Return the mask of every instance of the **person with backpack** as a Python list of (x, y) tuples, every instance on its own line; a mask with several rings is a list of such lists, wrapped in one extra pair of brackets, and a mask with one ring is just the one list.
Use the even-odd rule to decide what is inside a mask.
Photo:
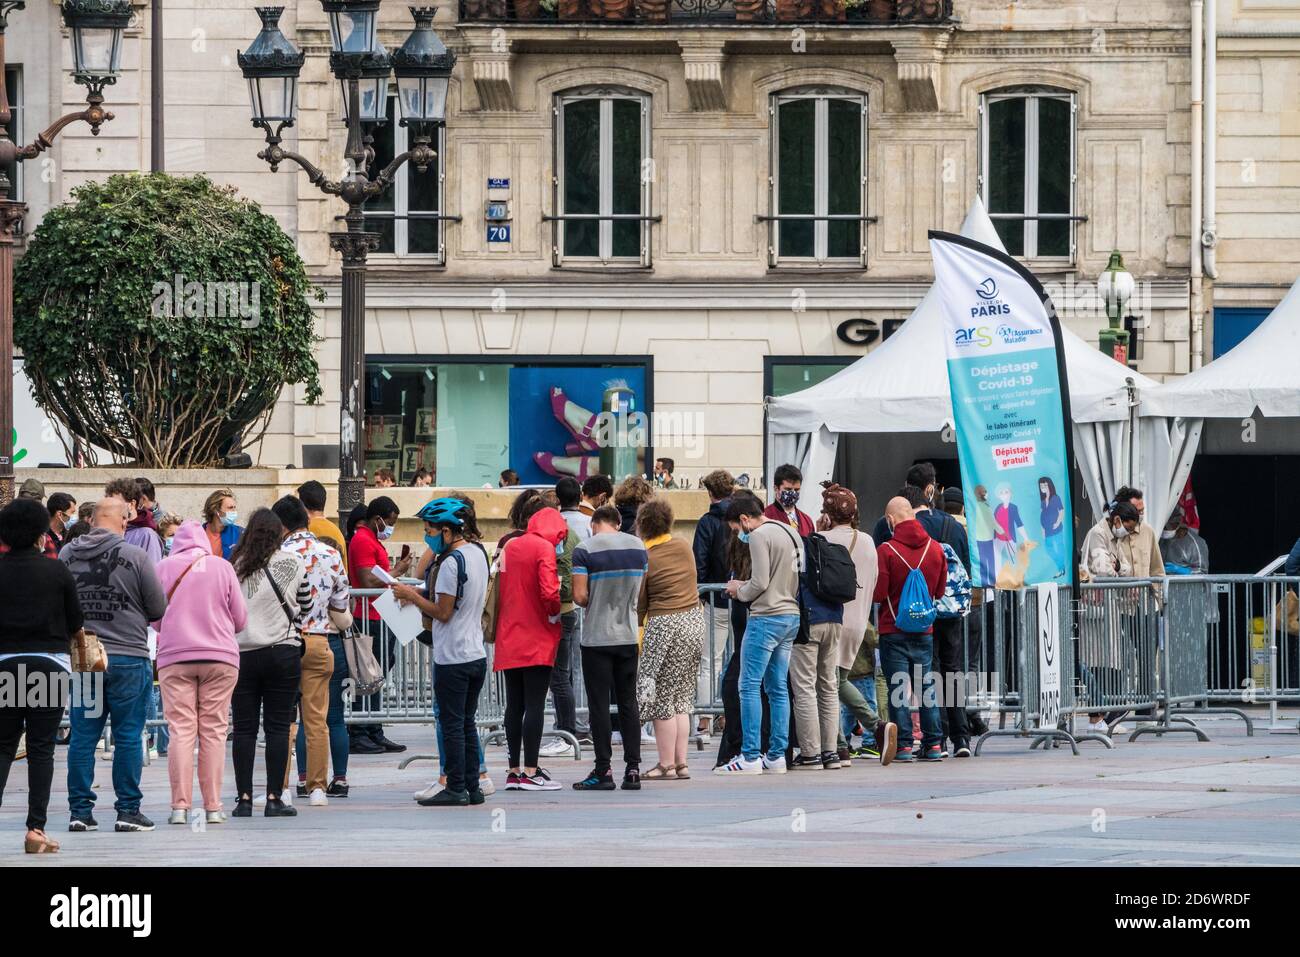
[(446, 771), (446, 787), (417, 802), (426, 807), (480, 806), (486, 799), (479, 782), (480, 750), (476, 716), (479, 697), (487, 677), (487, 660), (482, 623), (492, 564), (480, 542), (472, 504), (458, 497), (443, 497), (429, 502), (416, 515), (425, 522), (425, 542), (437, 557), (429, 570), (424, 594), (409, 586), (398, 584), (390, 586), (396, 599), (417, 605), (430, 631), (440, 738), (438, 749)]
[[(739, 686), (743, 741), (741, 754), (714, 769), (715, 774), (748, 775), (787, 772), (785, 753), (789, 735), (790, 702), (787, 681), (791, 649), (800, 629), (799, 581), (804, 562), (802, 539), (783, 521), (767, 518), (757, 497), (736, 495), (726, 513), (727, 522), (750, 549), (751, 575), (746, 581), (731, 579), (727, 584), (728, 597), (750, 604), (741, 655)], [(766, 753), (760, 747), (762, 724), (761, 690), (766, 692), (770, 710), (770, 732)]]
[(837, 746), (839, 717), (838, 645), (842, 628), (844, 604), (857, 598), (858, 588), (855, 565), (847, 548), (815, 532), (804, 538), (806, 566), (800, 582), (800, 601), (807, 618), (808, 634), (806, 641), (796, 641), (792, 649), (790, 669), (794, 713), (800, 752), (794, 763), (794, 769), (839, 769), (842, 765)]
[[(875, 655), (877, 640), (873, 628), (868, 641), (868, 628), (878, 570), (876, 546), (871, 536), (858, 529), (859, 511), (856, 495), (850, 489), (828, 482), (824, 486), (821, 524), (825, 540), (844, 547), (853, 564), (856, 582), (855, 597), (844, 604), (840, 639), (836, 665), (838, 698), (843, 709), (863, 727), (863, 744), (856, 755), (850, 753), (847, 739), (839, 752), (841, 765), (855, 756), (877, 758), (886, 764), (893, 760), (897, 729), (887, 720), (882, 720), (879, 711), (884, 702), (878, 703), (875, 694)], [(867, 689), (867, 694), (855, 682), (868, 679), (861, 687)]]
[(942, 597), (947, 583), (947, 564), (941, 546), (926, 533), (907, 499), (899, 496), (888, 501), (885, 516), (891, 532), (891, 540), (877, 547), (878, 575), (873, 599), (879, 604), (880, 660), (889, 688), (889, 720), (897, 726), (897, 762), (913, 761), (914, 747), (910, 702), (913, 678), (919, 671), (922, 686), (918, 694), (922, 731), (921, 760), (943, 760), (941, 720), (935, 694), (932, 666), (934, 656), (933, 625), (936, 614), (936, 601)]

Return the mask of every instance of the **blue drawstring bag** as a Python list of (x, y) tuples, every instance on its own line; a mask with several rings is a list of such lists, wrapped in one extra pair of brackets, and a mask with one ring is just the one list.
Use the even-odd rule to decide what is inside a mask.
[(903, 564), (910, 569), (900, 592), (900, 604), (897, 610), (891, 607), (897, 627), (903, 632), (922, 635), (931, 629), (936, 617), (936, 608), (927, 582), (920, 568), (923, 563), (931, 541), (926, 546), (916, 567), (912, 567), (901, 555), (891, 543), (886, 543)]

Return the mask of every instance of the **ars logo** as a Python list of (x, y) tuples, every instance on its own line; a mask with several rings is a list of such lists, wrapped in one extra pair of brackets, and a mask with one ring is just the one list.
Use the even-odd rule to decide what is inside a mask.
[(984, 326), (960, 328), (955, 331), (955, 343), (957, 347), (969, 347), (974, 346), (986, 348), (993, 343), (988, 327)]

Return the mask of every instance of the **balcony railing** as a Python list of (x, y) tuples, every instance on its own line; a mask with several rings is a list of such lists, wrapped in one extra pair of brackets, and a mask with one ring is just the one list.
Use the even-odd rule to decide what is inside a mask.
[(871, 25), (944, 23), (952, 18), (952, 0), (459, 0), (459, 18), (461, 22), (564, 24), (593, 23), (652, 25), (695, 23), (807, 23)]

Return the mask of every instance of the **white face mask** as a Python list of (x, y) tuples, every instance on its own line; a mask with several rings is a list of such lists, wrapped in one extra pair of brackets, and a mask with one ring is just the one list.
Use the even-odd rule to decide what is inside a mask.
[(1163, 530), (1161, 533), (1161, 540), (1170, 540), (1176, 537), (1176, 530)]
[(382, 527), (377, 533), (377, 538), (382, 541), (389, 539), (393, 532), (393, 527), (388, 525), (381, 520), (380, 520)]
[(1117, 539), (1124, 539), (1130, 534), (1127, 528), (1122, 525), (1114, 528), (1114, 534)]

